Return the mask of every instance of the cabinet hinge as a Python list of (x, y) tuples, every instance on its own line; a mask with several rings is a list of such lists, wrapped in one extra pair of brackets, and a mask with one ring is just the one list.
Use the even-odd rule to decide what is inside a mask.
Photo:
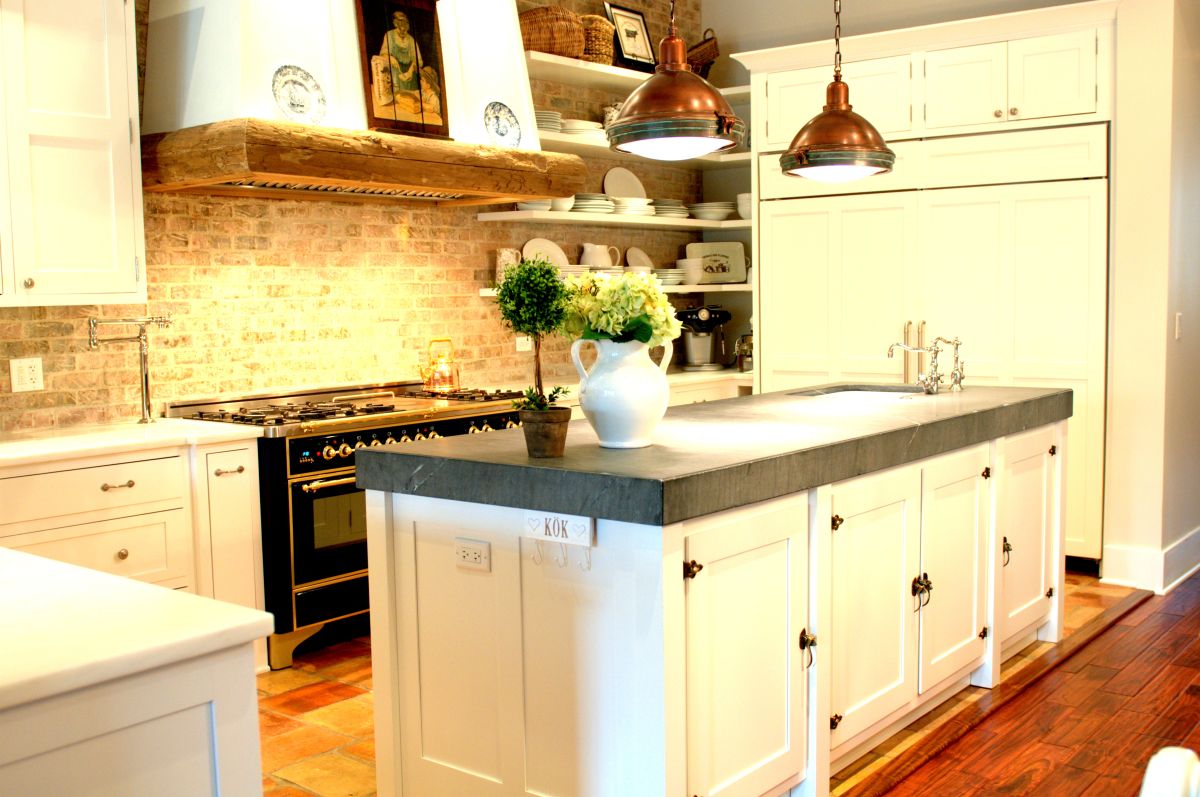
[(988, 627), (984, 626), (977, 636), (981, 639), (987, 639), (989, 632)]
[(836, 730), (843, 718), (843, 715), (837, 714), (833, 714), (830, 718), (830, 730)]
[(1050, 456), (1055, 456), (1057, 451), (1056, 445), (1051, 445), (1048, 452)]
[(989, 479), (991, 475), (991, 471), (990, 466), (985, 466), (981, 474), (984, 479)]
[(1046, 598), (1052, 598), (1054, 595), (1054, 588), (1051, 588), (1047, 590), (1046, 595), (1045, 593)]
[(705, 566), (693, 560), (683, 563), (683, 578), (694, 578)]
[(844, 522), (844, 518), (836, 514), (831, 517), (831, 529), (837, 531)]

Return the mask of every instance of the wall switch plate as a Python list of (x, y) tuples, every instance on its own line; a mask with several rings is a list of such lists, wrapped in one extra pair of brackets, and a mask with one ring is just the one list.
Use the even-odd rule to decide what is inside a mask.
[(12, 391), (17, 392), (39, 391), (44, 389), (42, 366), (41, 358), (10, 359), (10, 371)]
[(530, 352), (533, 348), (533, 342), (531, 337), (527, 336), (516, 336), (516, 352)]
[(474, 570), (485, 572), (490, 572), (491, 568), (490, 553), (490, 544), (485, 541), (455, 537), (455, 558), (457, 566), (461, 569)]

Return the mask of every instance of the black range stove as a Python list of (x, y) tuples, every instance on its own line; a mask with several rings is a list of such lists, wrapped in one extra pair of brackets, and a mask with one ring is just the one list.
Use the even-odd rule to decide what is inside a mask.
[(355, 451), (367, 447), (411, 445), (445, 436), (486, 433), (520, 425), (511, 402), (522, 395), (517, 391), (460, 390), (448, 392), (424, 391), (420, 382), (399, 382), (173, 403), (167, 407), (167, 416), (260, 426), (264, 435), (258, 440), (265, 609), (274, 615), (276, 631), (267, 641), (271, 668), (289, 667), (295, 647), (329, 623), (368, 612), (365, 493), (355, 485)]

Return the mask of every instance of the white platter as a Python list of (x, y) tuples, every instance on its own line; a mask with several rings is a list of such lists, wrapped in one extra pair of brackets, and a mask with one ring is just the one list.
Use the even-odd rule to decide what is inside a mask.
[(653, 269), (653, 261), (643, 250), (637, 247), (629, 247), (626, 252), (626, 260), (629, 265), (636, 268), (645, 269)]
[(686, 253), (688, 258), (699, 257), (705, 260), (700, 281), (701, 284), (716, 283), (743, 283), (746, 279), (746, 266), (744, 246), (740, 241), (718, 242), (690, 243), (686, 245)]
[(605, 193), (611, 196), (622, 197), (647, 198), (645, 188), (634, 173), (623, 167), (614, 167), (607, 172), (602, 180)]
[(522, 249), (522, 255), (525, 260), (531, 260), (540, 255), (556, 266), (563, 266), (568, 265), (569, 261), (562, 249), (555, 243), (547, 239), (535, 238), (526, 242)]

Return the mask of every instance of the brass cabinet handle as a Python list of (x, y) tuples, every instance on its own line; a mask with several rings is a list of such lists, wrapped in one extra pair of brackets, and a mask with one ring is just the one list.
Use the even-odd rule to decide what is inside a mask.
[(126, 560), (129, 556), (129, 552), (127, 548), (122, 548), (117, 552), (116, 557), (119, 560)]
[(1011, 107), (1009, 110), (1009, 114), (1012, 116), (1017, 116), (1020, 110), (1016, 107)]
[(1003, 111), (999, 109), (998, 109), (994, 111), (994, 117), (1000, 119), (998, 118), (1003, 118)]
[(218, 477), (229, 474), (240, 474), (245, 472), (245, 465), (240, 465), (235, 469), (223, 469), (219, 468), (214, 471), (214, 476)]
[(33, 278), (26, 278), (23, 282), (23, 286), (27, 289), (31, 289), (35, 286), (35, 282)]
[(355, 484), (356, 480), (355, 476), (341, 478), (322, 480), (317, 480), (300, 486), (304, 493), (313, 493), (331, 487)]
[(810, 668), (814, 662), (814, 658), (812, 650), (817, 644), (817, 637), (809, 633), (806, 628), (801, 631), (799, 639), (799, 645), (800, 649), (808, 652), (808, 661), (804, 669)]
[(100, 489), (106, 492), (113, 489), (126, 488), (133, 488), (135, 484), (134, 480), (130, 479), (128, 481), (122, 484), (115, 484), (103, 483)]
[(1013, 550), (1013, 546), (1009, 542), (1005, 536), (1002, 543), (1002, 550), (1004, 558), (1003, 562), (1003, 566), (1008, 566), (1010, 559), (1011, 551)]

